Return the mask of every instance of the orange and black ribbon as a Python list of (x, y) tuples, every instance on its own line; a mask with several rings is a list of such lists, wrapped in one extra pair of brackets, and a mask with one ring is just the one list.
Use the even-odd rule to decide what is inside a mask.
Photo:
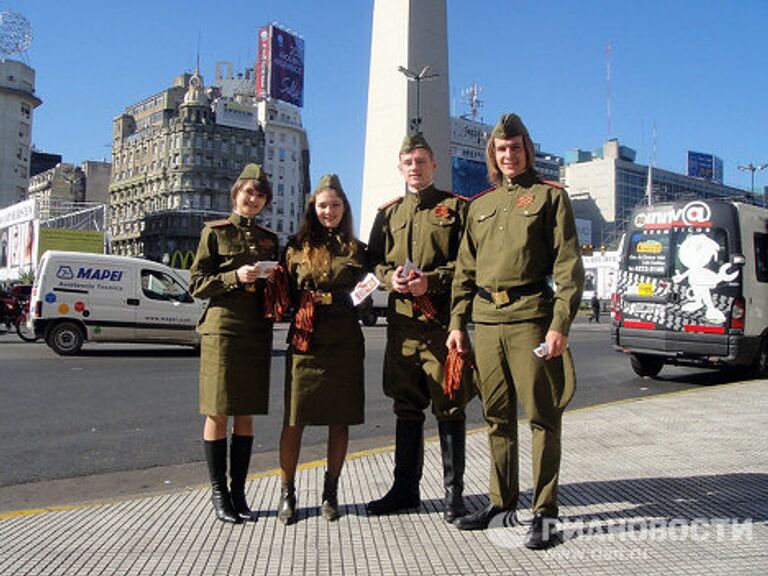
[(301, 296), (299, 306), (296, 312), (294, 319), (292, 345), (298, 350), (305, 353), (309, 350), (312, 334), (314, 330), (315, 300), (314, 292), (310, 291), (304, 291)]
[(415, 309), (421, 311), (427, 319), (431, 320), (435, 318), (437, 314), (437, 311), (428, 295), (424, 294), (419, 296), (413, 296), (413, 305)]
[(290, 306), (290, 294), (287, 273), (285, 267), (281, 265), (276, 265), (270, 272), (267, 277), (264, 293), (264, 316), (268, 319), (273, 319), (280, 322)]
[(465, 367), (465, 359), (467, 355), (459, 352), (457, 348), (453, 348), (449, 350), (445, 365), (444, 384), (443, 389), (446, 396), (451, 400), (455, 399), (456, 392), (460, 390)]

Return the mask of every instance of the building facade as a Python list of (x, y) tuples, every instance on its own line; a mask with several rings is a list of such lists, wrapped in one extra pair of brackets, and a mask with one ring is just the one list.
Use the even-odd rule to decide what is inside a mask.
[(113, 121), (113, 159), (109, 195), (109, 215), (112, 253), (123, 255), (140, 256), (159, 261), (170, 261), (177, 252), (185, 256), (196, 251), (203, 221), (227, 216), (231, 210), (230, 188), (246, 163), (264, 161), (264, 132), (257, 122), (229, 122), (216, 114), (217, 92), (204, 86), (202, 77), (196, 72), (177, 77), (172, 86), (129, 107)]
[[(492, 186), (488, 180), (485, 159), (486, 145), (493, 126), (465, 117), (451, 117), (451, 164), (452, 190), (461, 195), (470, 198)], [(534, 143), (535, 153), (534, 165), (541, 178), (556, 182), (561, 182), (561, 171), (564, 161), (562, 157), (543, 151), (539, 144)]]
[(311, 189), (309, 173), (310, 158), (307, 136), (302, 124), (301, 109), (296, 105), (268, 96), (256, 97), (256, 81), (251, 68), (233, 77), (232, 64), (228, 62), (218, 62), (216, 69), (214, 86), (220, 96), (217, 112), (229, 109), (249, 112), (264, 132), (264, 152), (263, 167), (269, 176), (273, 189), (273, 202), (264, 209), (261, 219), (264, 225), (273, 229), (279, 235), (281, 245), (285, 245), (288, 236), (296, 233)]
[[(589, 219), (592, 223), (593, 244), (615, 244), (623, 231), (634, 207), (640, 204), (649, 202), (647, 193), (649, 172), (648, 166), (635, 163), (635, 151), (628, 147), (620, 145), (617, 140), (610, 140), (596, 153), (586, 153), (581, 150), (572, 151), (566, 156), (565, 181), (577, 218)], [(652, 192), (651, 202), (656, 203), (681, 199), (744, 199), (745, 191), (724, 185), (711, 180), (691, 177), (654, 167), (651, 171)]]
[(35, 70), (22, 62), (0, 59), (0, 208), (6, 207), (25, 199), (30, 171), (31, 139), (34, 109), (43, 103), (35, 94)]

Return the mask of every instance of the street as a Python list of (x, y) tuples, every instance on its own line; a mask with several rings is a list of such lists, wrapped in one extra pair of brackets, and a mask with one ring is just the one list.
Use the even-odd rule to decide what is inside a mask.
[[(198, 414), (197, 376), (199, 359), (186, 348), (170, 346), (114, 345), (86, 345), (81, 356), (60, 358), (42, 343), (26, 344), (13, 334), (0, 336), (0, 398), (1, 465), (0, 470), (0, 510), (18, 507), (15, 496), (24, 487), (25, 504), (35, 503), (39, 489), (46, 485), (32, 484), (60, 479), (92, 478), (65, 483), (66, 492), (53, 500), (81, 500), (101, 493), (90, 479), (118, 472), (123, 492), (152, 489), (160, 476), (166, 486), (205, 482), (200, 436), (204, 418)], [(609, 323), (590, 324), (580, 317), (571, 332), (571, 344), (578, 371), (578, 391), (568, 410), (627, 399), (728, 382), (729, 375), (710, 371), (665, 367), (657, 381), (635, 377), (627, 358), (610, 348)], [(390, 402), (381, 392), (381, 367), (387, 327), (382, 324), (364, 329), (366, 340), (366, 423), (351, 430), (350, 451), (386, 446), (393, 443), (394, 423)], [(277, 468), (276, 452), (282, 417), (282, 390), (286, 325), (278, 325), (275, 331), (270, 415), (256, 417), (256, 438), (251, 473)], [(302, 453), (302, 461), (324, 458), (325, 428), (307, 428)], [(484, 426), (479, 400), (475, 399), (468, 409), (468, 430)], [(426, 436), (436, 436), (435, 419), (428, 415)], [(115, 491), (114, 478), (100, 489), (107, 494)], [(52, 489), (45, 488), (42, 500), (53, 498)], [(132, 485), (130, 475), (142, 471)]]

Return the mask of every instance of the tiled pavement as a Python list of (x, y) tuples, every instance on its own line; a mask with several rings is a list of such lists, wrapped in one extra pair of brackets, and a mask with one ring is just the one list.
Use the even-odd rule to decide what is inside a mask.
[[(300, 522), (285, 528), (275, 518), (280, 481), (273, 473), (250, 477), (248, 495), (261, 516), (256, 524), (229, 526), (213, 520), (206, 487), (156, 496), (45, 511), (0, 513), (0, 575), (49, 575), (388, 574), (566, 574), (570, 576), (607, 574), (767, 574), (768, 568), (768, 446), (764, 435), (768, 417), (768, 380), (759, 380), (620, 403), (567, 413), (564, 420), (564, 458), (561, 476), (561, 543), (546, 551), (532, 552), (521, 546), (525, 527), (501, 516), (486, 532), (463, 533), (444, 523), (441, 516), (441, 480), (439, 446), (434, 440), (427, 445), (421, 509), (414, 513), (374, 518), (366, 517), (364, 503), (386, 491), (391, 479), (392, 449), (355, 454), (346, 465), (340, 486), (343, 517), (331, 524), (317, 514), (324, 470), (320, 462), (304, 467), (298, 478)], [(488, 467), (486, 437), (482, 430), (468, 436), (467, 492), (470, 508), (484, 506)], [(530, 494), (530, 436), (523, 422), (521, 436), (521, 497), (519, 520), (524, 523)]]

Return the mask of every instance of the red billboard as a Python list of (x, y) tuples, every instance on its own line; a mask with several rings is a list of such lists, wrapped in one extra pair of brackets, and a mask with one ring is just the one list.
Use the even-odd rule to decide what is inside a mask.
[(256, 67), (256, 96), (260, 98), (271, 97), (301, 107), (303, 106), (304, 52), (304, 43), (303, 39), (273, 25), (269, 25), (259, 30), (259, 43)]

